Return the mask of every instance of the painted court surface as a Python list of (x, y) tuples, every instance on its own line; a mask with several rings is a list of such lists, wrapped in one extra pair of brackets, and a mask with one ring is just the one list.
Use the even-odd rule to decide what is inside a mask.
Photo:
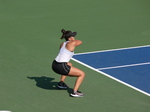
[(140, 46), (142, 47), (138, 47), (119, 49), (114, 50), (100, 51), (92, 52), (76, 54), (72, 59), (86, 66), (91, 68), (96, 71), (98, 71), (103, 74), (122, 83), (131, 87), (149, 96), (150, 96), (150, 82), (149, 84), (150, 78), (150, 57), (150, 46)]

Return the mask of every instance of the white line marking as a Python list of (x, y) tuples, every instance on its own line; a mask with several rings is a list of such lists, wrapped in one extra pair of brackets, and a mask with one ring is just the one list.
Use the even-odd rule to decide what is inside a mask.
[(144, 45), (146, 46), (142, 46), (130, 47), (124, 48), (114, 49), (106, 50), (96, 51), (90, 52), (76, 53), (75, 55), (89, 54), (92, 53), (105, 52), (113, 51), (122, 50), (133, 49), (146, 47), (150, 47), (150, 45)]
[(145, 65), (150, 64), (150, 62), (146, 62), (146, 63), (133, 64), (127, 65), (117, 66), (111, 67), (99, 68), (97, 69), (99, 70), (112, 69), (119, 68), (128, 67), (141, 65)]

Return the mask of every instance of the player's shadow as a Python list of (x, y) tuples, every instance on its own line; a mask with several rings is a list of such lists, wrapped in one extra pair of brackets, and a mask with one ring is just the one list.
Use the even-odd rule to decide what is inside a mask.
[(43, 89), (54, 90), (58, 90), (57, 86), (58, 82), (51, 82), (55, 79), (53, 78), (43, 76), (39, 77), (26, 77), (29, 79), (37, 81), (36, 82), (36, 86)]
[(67, 90), (67, 91), (69, 94), (70, 96), (70, 93), (74, 90), (71, 88), (63, 89), (59, 89), (57, 86), (58, 82), (53, 82), (54, 78), (47, 77), (43, 76), (39, 77), (27, 77), (28, 79), (35, 80), (36, 84), (36, 86), (43, 89), (52, 90)]

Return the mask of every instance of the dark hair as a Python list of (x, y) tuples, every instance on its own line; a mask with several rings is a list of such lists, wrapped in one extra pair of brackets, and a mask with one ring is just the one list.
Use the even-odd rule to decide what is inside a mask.
[(66, 31), (63, 29), (60, 31), (63, 33), (60, 39), (65, 39), (67, 42), (69, 37), (70, 38), (72, 35), (74, 37), (77, 33), (78, 32)]

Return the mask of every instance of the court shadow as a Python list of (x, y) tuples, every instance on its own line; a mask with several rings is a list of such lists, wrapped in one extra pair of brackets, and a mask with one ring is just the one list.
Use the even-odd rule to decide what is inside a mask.
[(43, 89), (54, 90), (58, 90), (57, 86), (58, 82), (51, 82), (55, 79), (53, 78), (43, 76), (39, 77), (26, 77), (29, 79), (37, 81), (36, 82), (36, 86)]

